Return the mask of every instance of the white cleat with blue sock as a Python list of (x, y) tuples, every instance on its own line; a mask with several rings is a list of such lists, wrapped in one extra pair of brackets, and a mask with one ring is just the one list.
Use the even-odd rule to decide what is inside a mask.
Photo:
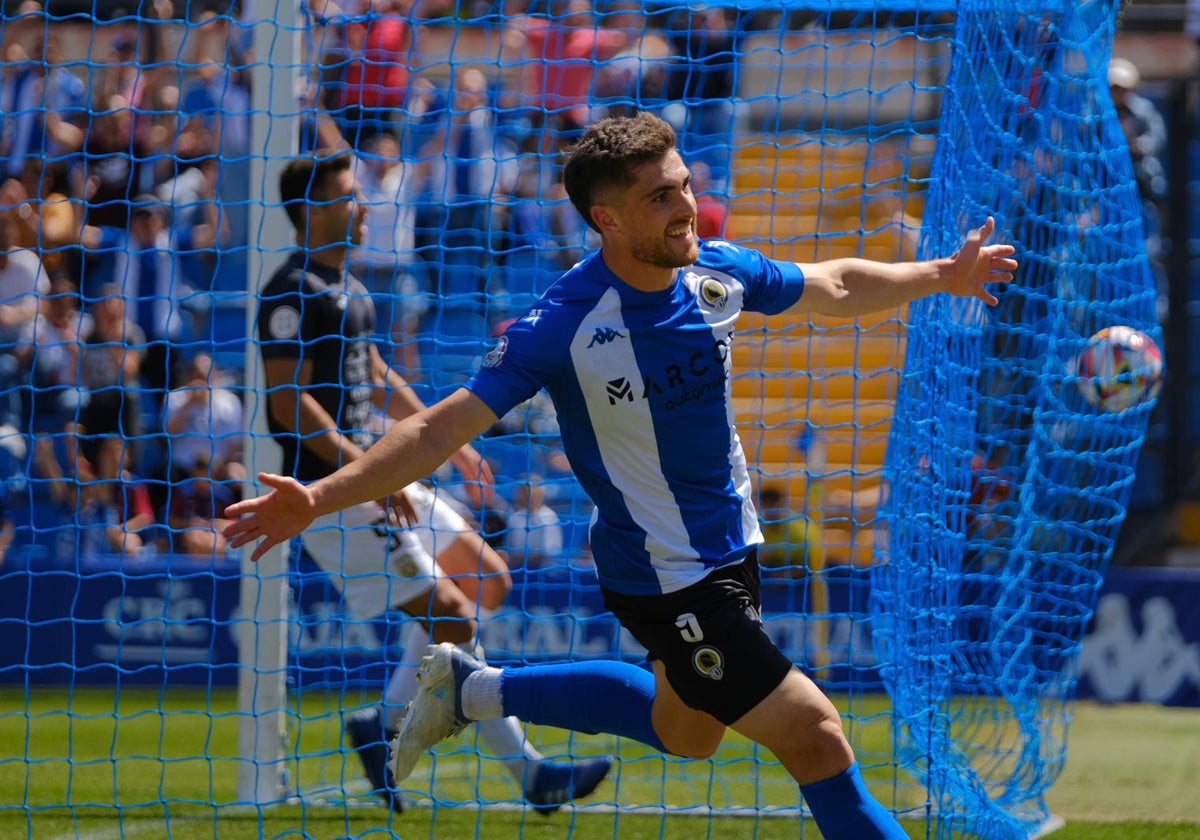
[(421, 755), (441, 741), (462, 731), (470, 722), (463, 713), (460, 700), (462, 684), (470, 673), (486, 667), (484, 663), (457, 646), (449, 643), (431, 645), (418, 671), (419, 690), (409, 705), (392, 745), (392, 772), (397, 783), (409, 777)]
[[(391, 769), (395, 784), (409, 777), (421, 756), (441, 741), (460, 732), (472, 722), (462, 709), (463, 686), (469, 676), (488, 667), (485, 662), (456, 645), (444, 643), (430, 646), (417, 673), (420, 688), (408, 707), (391, 746)], [(564, 804), (589, 795), (606, 778), (612, 767), (612, 757), (603, 756), (584, 760), (563, 762), (547, 760), (540, 761), (528, 781), (523, 792), (526, 799), (538, 812), (548, 815), (558, 811)]]

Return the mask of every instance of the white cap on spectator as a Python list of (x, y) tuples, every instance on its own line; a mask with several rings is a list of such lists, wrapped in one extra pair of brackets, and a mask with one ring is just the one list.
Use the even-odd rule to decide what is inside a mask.
[(1135, 90), (1140, 82), (1140, 74), (1136, 66), (1129, 60), (1122, 58), (1114, 58), (1110, 63), (1108, 74), (1108, 82), (1111, 87), (1117, 87), (1127, 90)]

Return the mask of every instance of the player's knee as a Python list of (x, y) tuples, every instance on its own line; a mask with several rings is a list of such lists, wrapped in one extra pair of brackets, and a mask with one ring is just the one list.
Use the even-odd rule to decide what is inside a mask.
[(821, 778), (833, 776), (850, 766), (854, 759), (853, 751), (845, 734), (839, 716), (835, 713), (831, 715), (821, 715), (800, 726), (791, 729), (791, 735), (781, 743), (769, 745), (772, 750), (785, 766), (790, 766), (793, 761), (803, 766)]

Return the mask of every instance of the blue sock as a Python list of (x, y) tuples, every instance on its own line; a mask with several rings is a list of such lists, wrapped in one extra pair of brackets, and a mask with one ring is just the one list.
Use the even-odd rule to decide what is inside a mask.
[(654, 675), (644, 669), (629, 663), (598, 660), (503, 669), (501, 688), (504, 716), (512, 715), (525, 722), (593, 734), (611, 734), (631, 738), (660, 751), (667, 752), (653, 727), (651, 712), (655, 695)]
[(857, 762), (845, 771), (831, 778), (799, 787), (819, 829), (826, 840), (909, 840), (909, 836), (900, 826), (895, 817), (873, 798), (864, 785), (859, 767)]

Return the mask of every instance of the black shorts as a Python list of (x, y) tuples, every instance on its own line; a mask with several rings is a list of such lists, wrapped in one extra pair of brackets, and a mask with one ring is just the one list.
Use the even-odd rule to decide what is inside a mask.
[(689, 707), (709, 713), (726, 725), (732, 725), (764, 699), (781, 683), (793, 665), (767, 635), (762, 626), (759, 569), (754, 551), (743, 562), (714, 571), (707, 578), (680, 591), (663, 595), (635, 596), (602, 589), (605, 605), (647, 650), (649, 660), (662, 660), (670, 686)]

